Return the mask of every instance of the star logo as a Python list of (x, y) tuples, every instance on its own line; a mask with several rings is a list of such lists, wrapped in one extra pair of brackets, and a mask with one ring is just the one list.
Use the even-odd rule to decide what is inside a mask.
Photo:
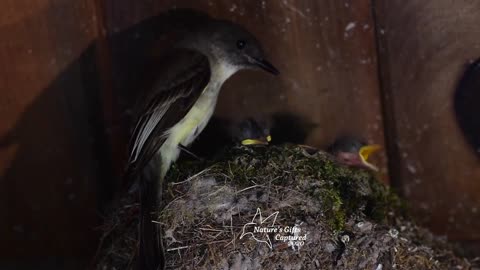
[(262, 217), (261, 209), (257, 208), (256, 214), (254, 216), (251, 222), (247, 223), (243, 226), (242, 233), (239, 239), (241, 239), (247, 235), (250, 235), (255, 241), (259, 242), (266, 243), (271, 250), (272, 248), (272, 244), (268, 232), (275, 229), (275, 222), (280, 211), (277, 211), (265, 218)]

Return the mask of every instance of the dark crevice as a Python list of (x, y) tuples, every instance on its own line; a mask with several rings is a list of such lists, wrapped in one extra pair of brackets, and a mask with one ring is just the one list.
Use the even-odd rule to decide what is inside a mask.
[(371, 0), (371, 13), (374, 26), (377, 60), (378, 80), (381, 102), (381, 109), (384, 131), (384, 137), (386, 149), (390, 182), (391, 186), (397, 190), (397, 192), (402, 193), (402, 182), (400, 178), (400, 156), (397, 141), (398, 141), (397, 126), (395, 117), (394, 104), (393, 100), (391, 98), (389, 83), (391, 80), (388, 68), (389, 66), (388, 49), (386, 45), (386, 37), (381, 33), (382, 23), (379, 19), (378, 12), (379, 5), (385, 5), (385, 3), (380, 4), (381, 1)]

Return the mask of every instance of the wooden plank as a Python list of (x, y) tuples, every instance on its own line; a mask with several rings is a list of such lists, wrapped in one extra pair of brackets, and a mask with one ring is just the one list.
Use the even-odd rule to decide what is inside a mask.
[[(333, 141), (336, 136), (348, 134), (357, 134), (383, 145), (383, 129), (379, 96), (375, 43), (370, 5), (370, 0), (354, 1), (319, 0), (297, 1), (237, 1), (233, 3), (228, 1), (182, 0), (155, 1), (139, 3), (121, 0), (109, 0), (105, 6), (107, 32), (114, 35), (146, 18), (174, 8), (194, 8), (205, 12), (217, 18), (232, 20), (243, 25), (257, 36), (266, 49), (271, 60), (281, 71), (281, 76), (275, 77), (260, 72), (244, 71), (236, 75), (227, 82), (221, 94), (216, 114), (231, 119), (237, 119), (252, 115), (268, 115), (281, 112), (295, 114), (306, 122), (315, 124), (315, 128), (307, 134), (306, 143), (322, 147)], [(380, 162), (385, 164), (386, 158), (384, 154)], [(122, 79), (117, 76), (114, 80)]]
[(91, 255), (96, 242), (96, 234), (93, 230), (98, 221), (97, 207), (98, 159), (94, 150), (98, 126), (94, 116), (98, 111), (98, 105), (95, 101), (98, 94), (94, 50), (90, 45), (96, 34), (94, 8), (86, 1), (74, 2), (54, 0), (4, 0), (0, 12), (0, 87), (2, 95), (0, 103), (0, 253), (3, 258), (39, 258), (43, 256), (57, 257), (59, 263), (66, 257), (79, 257)]
[(392, 175), (396, 176), (394, 180), (411, 203), (418, 217), (437, 233), (448, 234), (450, 238), (461, 240), (480, 240), (480, 212), (480, 169), (478, 162), (457, 125), (453, 108), (453, 99), (455, 88), (467, 62), (480, 55), (480, 43), (478, 42), (480, 17), (480, 2), (463, 0), (459, 1), (406, 1), (395, 0), (391, 1), (376, 1), (380, 55), (381, 60), (380, 67), (388, 116), (390, 121), (388, 134), (396, 134), (392, 139)]

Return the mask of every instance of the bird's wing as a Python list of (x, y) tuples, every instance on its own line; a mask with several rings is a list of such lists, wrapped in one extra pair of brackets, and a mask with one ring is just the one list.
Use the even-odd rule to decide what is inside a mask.
[(166, 138), (165, 133), (183, 118), (191, 108), (208, 83), (210, 76), (210, 70), (208, 60), (205, 56), (192, 52), (182, 52), (170, 56), (170, 59), (164, 61), (163, 66), (168, 65), (167, 70), (154, 70), (162, 74), (158, 75), (153, 84), (152, 90), (147, 92), (138, 105), (137, 119), (130, 145), (130, 154), (128, 167), (128, 171), (133, 172), (137, 172), (145, 167), (159, 149)]
[(156, 179), (150, 179), (140, 173), (162, 145), (166, 138), (165, 133), (182, 119), (191, 108), (208, 83), (210, 76), (208, 59), (200, 54), (191, 52), (171, 53), (163, 62), (157, 62), (152, 66), (146, 69), (153, 73), (147, 76), (144, 88), (146, 92), (142, 96), (137, 106), (136, 123), (130, 145), (130, 156), (126, 174), (127, 180), (131, 181), (140, 177), (140, 199), (141, 205), (139, 229), (139, 267), (146, 270), (163, 269), (165, 265), (165, 259), (161, 236), (161, 227), (151, 221), (155, 219), (153, 214), (158, 210), (158, 206), (161, 202), (162, 190), (162, 183)]

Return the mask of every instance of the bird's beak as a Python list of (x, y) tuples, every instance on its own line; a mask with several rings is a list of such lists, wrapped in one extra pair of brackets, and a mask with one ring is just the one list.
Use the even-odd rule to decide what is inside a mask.
[(241, 142), (242, 145), (268, 145), (271, 140), (271, 136), (269, 134), (268, 136), (264, 138), (252, 139), (246, 139)]
[(380, 150), (382, 146), (374, 144), (376, 145), (367, 145), (360, 148), (359, 152), (359, 156), (361, 161), (361, 165), (365, 167), (374, 171), (378, 171), (380, 169), (374, 165), (368, 162), (368, 159), (371, 155), (372, 154)]
[(264, 59), (252, 57), (250, 57), (250, 58), (253, 63), (254, 64), (259, 67), (266, 71), (275, 75), (277, 75), (280, 73), (277, 68), (274, 67), (271, 63)]

